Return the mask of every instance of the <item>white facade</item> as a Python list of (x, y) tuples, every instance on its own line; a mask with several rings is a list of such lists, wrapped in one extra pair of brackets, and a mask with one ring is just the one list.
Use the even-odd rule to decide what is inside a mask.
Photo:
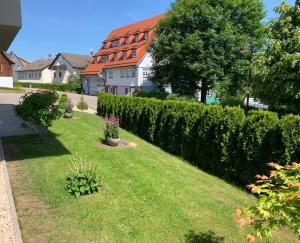
[(38, 83), (52, 83), (54, 76), (53, 71), (48, 69), (48, 67), (44, 68), (46, 69), (35, 71), (22, 71), (18, 72), (18, 76), (17, 74), (18, 80), (19, 82), (23, 82)]
[(0, 87), (13, 88), (13, 78), (11, 77), (1, 77), (0, 75)]
[(85, 94), (92, 95), (96, 95), (101, 92), (105, 92), (114, 94), (122, 96), (132, 96), (135, 91), (142, 91), (149, 92), (156, 89), (156, 86), (150, 81), (148, 77), (151, 71), (152, 63), (152, 59), (151, 54), (147, 53), (140, 63), (136, 66), (110, 68), (103, 70), (101, 74), (97, 76), (93, 75), (84, 76), (84, 90)]

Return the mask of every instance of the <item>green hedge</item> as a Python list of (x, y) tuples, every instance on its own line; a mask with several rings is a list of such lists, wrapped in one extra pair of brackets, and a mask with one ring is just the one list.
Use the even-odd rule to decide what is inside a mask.
[(19, 82), (15, 82), (13, 87), (30, 88), (46, 89), (50, 90), (66, 92), (72, 92), (81, 93), (82, 89), (81, 85), (76, 84), (72, 83), (57, 84), (45, 83), (31, 83)]
[(274, 161), (284, 164), (300, 159), (300, 117), (291, 115), (279, 119), (276, 113), (265, 111), (251, 111), (246, 118), (243, 109), (236, 107), (211, 106), (188, 102), (166, 101), (145, 98), (112, 96), (107, 94), (100, 94), (98, 98), (98, 114), (104, 116), (112, 114), (119, 116), (121, 126), (169, 152), (183, 157), (203, 169), (218, 176), (245, 184), (253, 182), (256, 174), (267, 172), (266, 162)]

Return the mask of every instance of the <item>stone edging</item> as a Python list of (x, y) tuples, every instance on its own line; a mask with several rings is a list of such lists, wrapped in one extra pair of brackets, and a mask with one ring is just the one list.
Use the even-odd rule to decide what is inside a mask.
[(9, 179), (6, 163), (2, 146), (1, 139), (0, 140), (0, 163), (3, 163), (3, 168), (5, 184), (6, 184), (9, 203), (10, 205), (10, 209), (12, 217), (14, 230), (16, 242), (19, 243), (23, 243), (22, 239), (21, 234), (20, 228), (17, 215), (14, 201), (12, 193), (11, 186)]

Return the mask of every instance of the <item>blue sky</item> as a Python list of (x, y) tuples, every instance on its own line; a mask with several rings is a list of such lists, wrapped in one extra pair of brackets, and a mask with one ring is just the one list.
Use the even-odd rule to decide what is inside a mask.
[[(95, 53), (103, 40), (112, 29), (165, 12), (170, 7), (170, 3), (174, 0), (116, 0), (112, 1), (94, 0), (21, 0), (22, 4), (23, 27), (13, 43), (10, 49), (14, 51), (20, 56), (30, 61), (47, 57), (49, 53), (53, 56), (60, 52), (87, 54), (93, 49)], [(280, 0), (264, 0), (268, 13), (268, 17), (273, 17), (272, 9), (282, 1)], [(293, 3), (293, 0), (288, 1)]]

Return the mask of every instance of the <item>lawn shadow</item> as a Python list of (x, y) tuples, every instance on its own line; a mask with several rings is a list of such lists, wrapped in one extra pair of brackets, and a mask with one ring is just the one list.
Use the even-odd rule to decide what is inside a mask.
[(47, 141), (39, 142), (41, 139), (40, 135), (32, 135), (13, 137), (7, 137), (1, 138), (5, 157), (5, 160), (8, 162), (17, 161), (27, 159), (32, 159), (44, 157), (58, 156), (70, 154), (72, 153), (60, 142), (58, 138), (61, 135), (49, 132), (47, 136)]
[(213, 231), (209, 231), (205, 232), (196, 233), (193, 231), (189, 231), (189, 233), (185, 235), (185, 242), (188, 243), (221, 243), (225, 242), (225, 238), (221, 236), (217, 236)]

